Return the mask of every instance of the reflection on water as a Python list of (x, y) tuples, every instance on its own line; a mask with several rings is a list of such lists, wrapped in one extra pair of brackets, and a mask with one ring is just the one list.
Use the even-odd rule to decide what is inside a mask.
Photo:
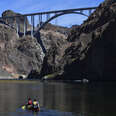
[[(51, 116), (115, 116), (116, 114), (115, 110), (116, 106), (116, 95), (115, 91), (116, 85), (115, 83), (97, 83), (79, 84), (75, 84), (52, 82), (46, 82), (42, 83), (38, 81), (6, 81), (0, 81), (0, 116)], [(29, 96), (33, 99), (35, 98), (39, 100), (41, 108), (41, 112), (37, 113), (39, 114), (34, 114), (33, 112), (23, 111), (21, 110), (20, 106), (26, 103), (26, 101)]]

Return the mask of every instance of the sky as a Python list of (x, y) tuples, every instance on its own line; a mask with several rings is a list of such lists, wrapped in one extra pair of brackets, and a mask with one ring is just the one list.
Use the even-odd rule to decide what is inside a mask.
[[(0, 3), (0, 13), (1, 15), (3, 11), (8, 10), (14, 10), (12, 11), (20, 13), (22, 14), (33, 13), (45, 11), (59, 10), (68, 9), (79, 8), (88, 7), (92, 7), (97, 6), (105, 0), (1, 0)], [(74, 24), (80, 25), (86, 18), (87, 17), (75, 14), (67, 14), (69, 15), (64, 15), (60, 17), (59, 17), (55, 20), (52, 21), (52, 23), (63, 26), (67, 26), (76, 25)]]

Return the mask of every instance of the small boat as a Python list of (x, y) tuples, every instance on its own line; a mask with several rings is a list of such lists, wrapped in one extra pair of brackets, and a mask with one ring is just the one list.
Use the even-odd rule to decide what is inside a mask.
[(35, 108), (31, 105), (24, 105), (20, 108), (23, 110), (29, 110), (35, 112), (39, 112), (40, 111), (40, 107)]

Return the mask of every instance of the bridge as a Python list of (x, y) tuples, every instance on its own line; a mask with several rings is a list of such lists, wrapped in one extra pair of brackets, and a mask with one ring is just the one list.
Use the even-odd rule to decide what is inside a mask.
[[(10, 25), (6, 22), (8, 22), (8, 20), (12, 20), (10, 19), (14, 20), (15, 24), (15, 26), (9, 25), (11, 26), (12, 26), (12, 28), (16, 29), (17, 34), (21, 33), (20, 32), (20, 20), (17, 20), (21, 17), (23, 20), (24, 18), (23, 23), (23, 35), (25, 36), (28, 31), (30, 31), (32, 37), (34, 37), (37, 33), (39, 31), (48, 23), (54, 19), (60, 16), (67, 14), (79, 14), (87, 17), (98, 7), (90, 7), (86, 8), (80, 8), (74, 9), (58, 10), (52, 11), (42, 12), (27, 14), (13, 16), (1, 17), (0, 18), (1, 20), (5, 21), (6, 24)], [(27, 30), (27, 26), (28, 20), (26, 20), (30, 17), (31, 19), (30, 30)], [(39, 17), (38, 18), (38, 22), (36, 22), (38, 25), (38, 27), (35, 31), (35, 16)], [(43, 16), (45, 17), (46, 15), (46, 19), (47, 20), (43, 21)], [(87, 12), (84, 11), (89, 11)]]

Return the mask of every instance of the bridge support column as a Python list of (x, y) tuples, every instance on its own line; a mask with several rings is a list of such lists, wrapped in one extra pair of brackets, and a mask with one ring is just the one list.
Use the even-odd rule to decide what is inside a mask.
[(40, 25), (42, 25), (42, 15), (40, 15)]
[(34, 16), (31, 16), (31, 26), (32, 24), (31, 29), (31, 35), (33, 38), (34, 30)]
[(24, 37), (26, 35), (27, 29), (27, 18), (28, 17), (24, 16)]
[(40, 15), (38, 15), (38, 25), (40, 28)]
[(49, 20), (50, 16), (50, 14), (47, 14), (46, 16), (46, 20)]
[(90, 8), (89, 13), (89, 17), (91, 15), (92, 11)]
[(5, 22), (7, 25), (8, 23), (8, 21), (6, 17)]
[(18, 37), (19, 35), (20, 27), (19, 22), (17, 16), (16, 19), (16, 30)]
[[(56, 17), (55, 21), (55, 25), (59, 25), (56, 23), (58, 23), (58, 19)], [(54, 14), (57, 15), (57, 13)]]
[(80, 13), (83, 13), (83, 10), (80, 10)]
[(39, 28), (42, 24), (42, 14), (40, 14), (39, 17)]

